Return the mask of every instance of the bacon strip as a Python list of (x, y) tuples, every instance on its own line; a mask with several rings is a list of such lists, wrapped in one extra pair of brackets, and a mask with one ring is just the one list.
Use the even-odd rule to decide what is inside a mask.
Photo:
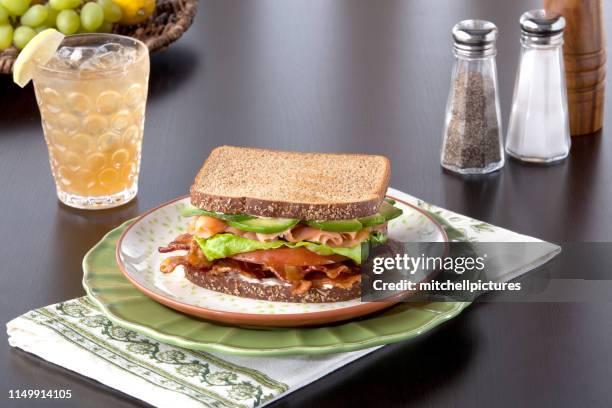
[(160, 267), (160, 271), (165, 274), (173, 272), (178, 266), (186, 266), (190, 264), (185, 256), (173, 256), (165, 259), (161, 262)]
[[(272, 276), (292, 284), (292, 293), (297, 294), (306, 292), (312, 288), (327, 288), (328, 286), (348, 289), (356, 282), (360, 282), (361, 276), (358, 270), (354, 269), (342, 264), (333, 268), (329, 268), (325, 266), (315, 266), (302, 270), (300, 279), (287, 279), (287, 274), (282, 274), (277, 270), (268, 266), (236, 261), (230, 264), (223, 262), (228, 260), (219, 260), (212, 266), (211, 273), (239, 273), (248, 277), (255, 277), (261, 279), (271, 276), (265, 272), (270, 272), (274, 274)], [(317, 275), (324, 274), (331, 271), (331, 276), (321, 278)]]
[(165, 253), (172, 252), (178, 250), (189, 250), (191, 246), (192, 235), (188, 233), (182, 234), (178, 236), (171, 242), (165, 247), (159, 247), (158, 250), (161, 253)]
[[(159, 252), (163, 253), (181, 249), (188, 249), (188, 254), (169, 257), (163, 260), (160, 266), (160, 271), (164, 273), (171, 273), (179, 266), (189, 266), (198, 268), (211, 273), (239, 273), (250, 278), (262, 279), (268, 277), (274, 277), (292, 284), (292, 292), (297, 293), (304, 293), (312, 287), (321, 288), (328, 284), (333, 287), (350, 288), (354, 282), (360, 280), (359, 267), (354, 265), (348, 265), (342, 262), (323, 265), (299, 266), (275, 265), (262, 265), (229, 258), (220, 259), (212, 262), (208, 261), (197, 243), (190, 234), (181, 234), (166, 247), (160, 247)], [(188, 238), (189, 242), (185, 244)]]
[(355, 275), (351, 275), (337, 279), (331, 279), (327, 278), (315, 280), (311, 281), (313, 286), (317, 288), (325, 287), (326, 285), (330, 285), (336, 287), (347, 289), (351, 287), (355, 282), (361, 282), (361, 277), (360, 273)]
[(321, 272), (325, 274), (328, 278), (333, 279), (337, 278), (340, 274), (345, 273), (350, 273), (352, 272), (350, 267), (344, 264), (336, 264), (336, 266), (328, 267), (323, 265), (319, 266), (313, 266), (305, 267), (303, 271), (304, 276), (310, 272)]

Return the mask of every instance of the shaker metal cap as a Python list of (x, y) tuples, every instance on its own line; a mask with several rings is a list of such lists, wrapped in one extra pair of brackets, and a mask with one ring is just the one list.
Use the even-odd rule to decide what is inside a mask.
[(526, 34), (531, 36), (546, 37), (550, 37), (555, 36), (563, 32), (566, 24), (565, 19), (560, 13), (542, 9), (537, 10), (531, 10), (524, 13), (520, 18), (520, 23), (522, 31)]
[(480, 20), (470, 19), (461, 21), (454, 26), (452, 30), (452, 34), (454, 41), (454, 48), (457, 53), (468, 56), (483, 56), (495, 54), (495, 44), (497, 37), (498, 29), (494, 23), (484, 20)]

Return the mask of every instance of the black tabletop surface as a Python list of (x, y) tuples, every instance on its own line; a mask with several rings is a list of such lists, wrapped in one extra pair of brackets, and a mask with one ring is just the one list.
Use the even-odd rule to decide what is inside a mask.
[[(363, 0), (202, 1), (192, 29), (167, 51), (153, 55), (140, 185), (137, 200), (121, 208), (99, 212), (75, 211), (57, 203), (32, 86), (19, 90), (6, 75), (0, 78), (0, 321), (5, 322), (31, 309), (83, 295), (81, 261), (86, 251), (114, 226), (162, 202), (186, 193), (196, 171), (212, 148), (223, 143), (308, 151), (363, 152), (388, 155), (393, 165), (392, 186), (440, 206), (528, 235), (555, 242), (610, 241), (612, 234), (612, 136), (606, 133), (574, 139), (570, 158), (552, 167), (525, 166), (509, 160), (501, 171), (486, 176), (463, 178), (443, 172), (439, 164), (442, 125), (452, 63), (450, 29), (455, 22), (467, 18), (483, 18), (495, 22), (500, 30), (497, 59), (503, 123), (507, 123), (519, 50), (518, 18), (523, 11), (540, 6), (538, 1), (444, 0), (369, 1)], [(417, 340), (388, 346), (276, 402), (273, 406), (412, 406), (419, 407), (612, 406), (610, 391), (612, 372), (612, 304), (597, 301), (577, 303), (480, 303), (469, 307), (463, 314)], [(1, 406), (134, 407), (143, 403), (8, 346), (5, 336), (0, 353)], [(72, 399), (59, 401), (9, 401), (9, 389), (72, 389)], [(607, 92), (606, 121), (612, 121), (612, 92)]]

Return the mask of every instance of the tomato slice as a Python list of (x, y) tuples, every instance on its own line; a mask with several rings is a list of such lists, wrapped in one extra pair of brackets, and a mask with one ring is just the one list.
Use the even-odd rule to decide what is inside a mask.
[(293, 266), (312, 266), (330, 264), (340, 262), (347, 259), (346, 257), (339, 255), (321, 256), (305, 248), (279, 248), (277, 249), (258, 250), (250, 252), (237, 254), (230, 257), (237, 260), (247, 262), (258, 264)]

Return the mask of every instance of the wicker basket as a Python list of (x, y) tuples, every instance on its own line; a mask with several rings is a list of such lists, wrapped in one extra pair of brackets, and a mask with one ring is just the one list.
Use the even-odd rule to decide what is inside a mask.
[[(116, 25), (114, 29), (114, 33), (130, 36), (138, 39), (144, 42), (148, 47), (150, 52), (160, 51), (166, 48), (172, 43), (180, 38), (185, 31), (191, 26), (196, 13), (198, 0), (158, 0), (155, 14), (145, 22), (137, 25), (125, 26)], [(0, 74), (11, 74), (13, 64), (19, 51), (13, 47), (6, 50), (0, 51)]]

